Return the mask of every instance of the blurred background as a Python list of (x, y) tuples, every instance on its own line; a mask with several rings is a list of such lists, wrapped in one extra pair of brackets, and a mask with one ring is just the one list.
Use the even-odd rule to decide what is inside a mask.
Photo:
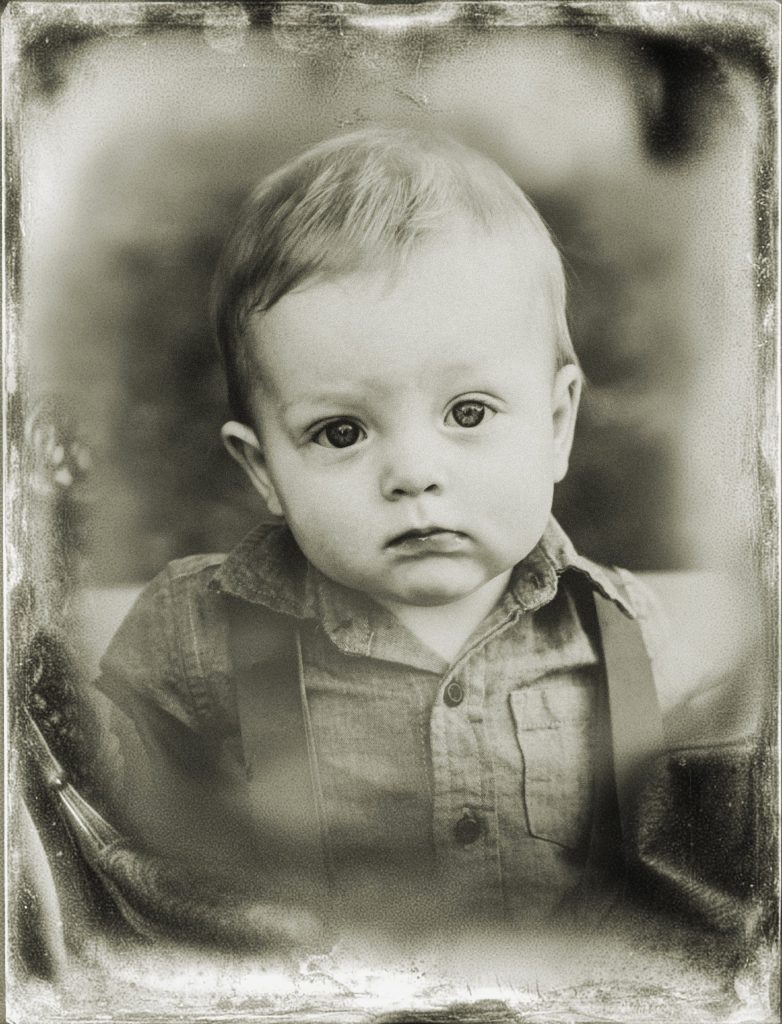
[[(109, 587), (146, 581), (172, 557), (231, 548), (263, 513), (257, 498), (221, 447), (218, 430), (228, 411), (207, 312), (211, 274), (222, 241), (243, 197), (265, 173), (319, 139), (372, 122), (441, 126), (493, 156), (534, 199), (558, 239), (569, 273), (573, 337), (589, 382), (569, 476), (557, 492), (555, 512), (584, 554), (635, 569), (727, 569), (759, 562), (768, 548), (774, 465), (773, 381), (772, 164), (773, 57), (764, 5), (600, 5), (408, 5), (212, 4), (194, 5), (19, 5), (5, 24), (12, 103), (11, 219), (18, 213), (13, 270), (18, 287), (13, 326), (18, 340), (10, 409), (26, 432), (17, 457), (28, 466), (43, 516), (58, 538), (46, 573), (76, 572), (83, 585)], [(38, 551), (29, 514), (19, 528)]]
[[(373, 122), (440, 127), (492, 155), (533, 198), (559, 241), (570, 281), (572, 334), (588, 380), (570, 472), (556, 493), (555, 512), (585, 555), (645, 572), (660, 583), (681, 635), (676, 699), (688, 677), (731, 679), (737, 704), (760, 705), (778, 670), (776, 203), (778, 7), (770, 2), (431, 3), (399, 5), (338, 3), (13, 3), (2, 18), (5, 138), (6, 512), (5, 563), (10, 626), (8, 711), (13, 721), (28, 706), (78, 784), (89, 786), (94, 762), (81, 754), (99, 731), (81, 708), (83, 684), (136, 591), (173, 557), (231, 548), (264, 514), (257, 497), (221, 446), (218, 430), (228, 413), (219, 362), (207, 319), (209, 285), (220, 246), (245, 195), (265, 173), (322, 138)], [(25, 831), (11, 800), (12, 871), (17, 871)], [(23, 897), (10, 926), (18, 946), (31, 915)], [(774, 692), (768, 703), (766, 757), (775, 749)], [(55, 829), (48, 861), (56, 869), (63, 843)], [(12, 754), (7, 776), (12, 798), (21, 772)], [(776, 807), (773, 767), (767, 767), (767, 807)]]

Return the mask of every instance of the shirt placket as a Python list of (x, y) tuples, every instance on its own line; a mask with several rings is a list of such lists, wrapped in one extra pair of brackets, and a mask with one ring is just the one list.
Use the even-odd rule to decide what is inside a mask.
[(481, 650), (473, 648), (455, 663), (443, 677), (431, 715), (430, 725), (433, 795), (433, 832), (438, 868), (445, 886), (462, 906), (469, 905), (488, 913), (496, 913), (502, 903), (496, 797), (491, 751), (485, 732), (485, 683), (486, 659)]

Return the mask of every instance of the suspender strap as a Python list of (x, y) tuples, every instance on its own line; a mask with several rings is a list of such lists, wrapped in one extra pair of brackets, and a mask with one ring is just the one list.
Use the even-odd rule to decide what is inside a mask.
[(237, 706), (253, 819), (263, 825), (259, 835), (259, 851), (265, 863), (302, 880), (317, 879), (321, 885), (327, 877), (323, 840), (322, 804), (308, 710), (304, 692), (298, 632), (293, 629), (289, 618), (229, 597), (228, 644), (236, 682)]
[[(234, 669), (243, 752), (256, 820), (266, 823), (260, 841), (264, 858), (319, 877), (324, 883), (330, 876), (322, 803), (307, 702), (304, 692), (299, 639), (288, 618), (229, 597), (229, 652)], [(632, 844), (636, 795), (647, 760), (664, 749), (662, 723), (650, 662), (638, 622), (624, 613), (613, 601), (595, 590), (594, 597), (606, 671), (615, 784), (624, 844)], [(620, 594), (626, 591), (618, 572), (611, 575)]]
[[(610, 599), (595, 590), (595, 605), (600, 630), (607, 684), (616, 789), (623, 837), (626, 845), (630, 843), (634, 832), (634, 810), (641, 776), (650, 759), (664, 750), (662, 720), (649, 658), (638, 622), (627, 615)], [(626, 590), (620, 575), (614, 570), (611, 577), (620, 593), (625, 594)]]

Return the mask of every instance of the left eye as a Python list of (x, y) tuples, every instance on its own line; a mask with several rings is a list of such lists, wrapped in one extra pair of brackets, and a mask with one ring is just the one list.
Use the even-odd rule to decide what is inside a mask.
[(313, 436), (312, 440), (323, 447), (338, 448), (344, 448), (352, 446), (359, 442), (366, 435), (358, 424), (350, 420), (335, 420), (325, 425)]
[(484, 419), (488, 408), (486, 404), (477, 400), (465, 400), (456, 403), (449, 411), (446, 417), (446, 423), (453, 422), (458, 426), (464, 428), (472, 428), (478, 426)]

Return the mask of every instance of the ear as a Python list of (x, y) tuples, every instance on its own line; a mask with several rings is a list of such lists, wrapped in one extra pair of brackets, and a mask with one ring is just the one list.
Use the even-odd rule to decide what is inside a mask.
[(552, 409), (554, 440), (554, 482), (560, 482), (567, 474), (582, 386), (582, 373), (576, 365), (569, 364), (560, 368), (555, 375), (552, 397)]
[(264, 501), (270, 513), (275, 516), (283, 517), (282, 507), (271, 479), (261, 446), (256, 434), (250, 427), (235, 421), (228, 421), (221, 429), (221, 437), (228, 452), (240, 465)]

